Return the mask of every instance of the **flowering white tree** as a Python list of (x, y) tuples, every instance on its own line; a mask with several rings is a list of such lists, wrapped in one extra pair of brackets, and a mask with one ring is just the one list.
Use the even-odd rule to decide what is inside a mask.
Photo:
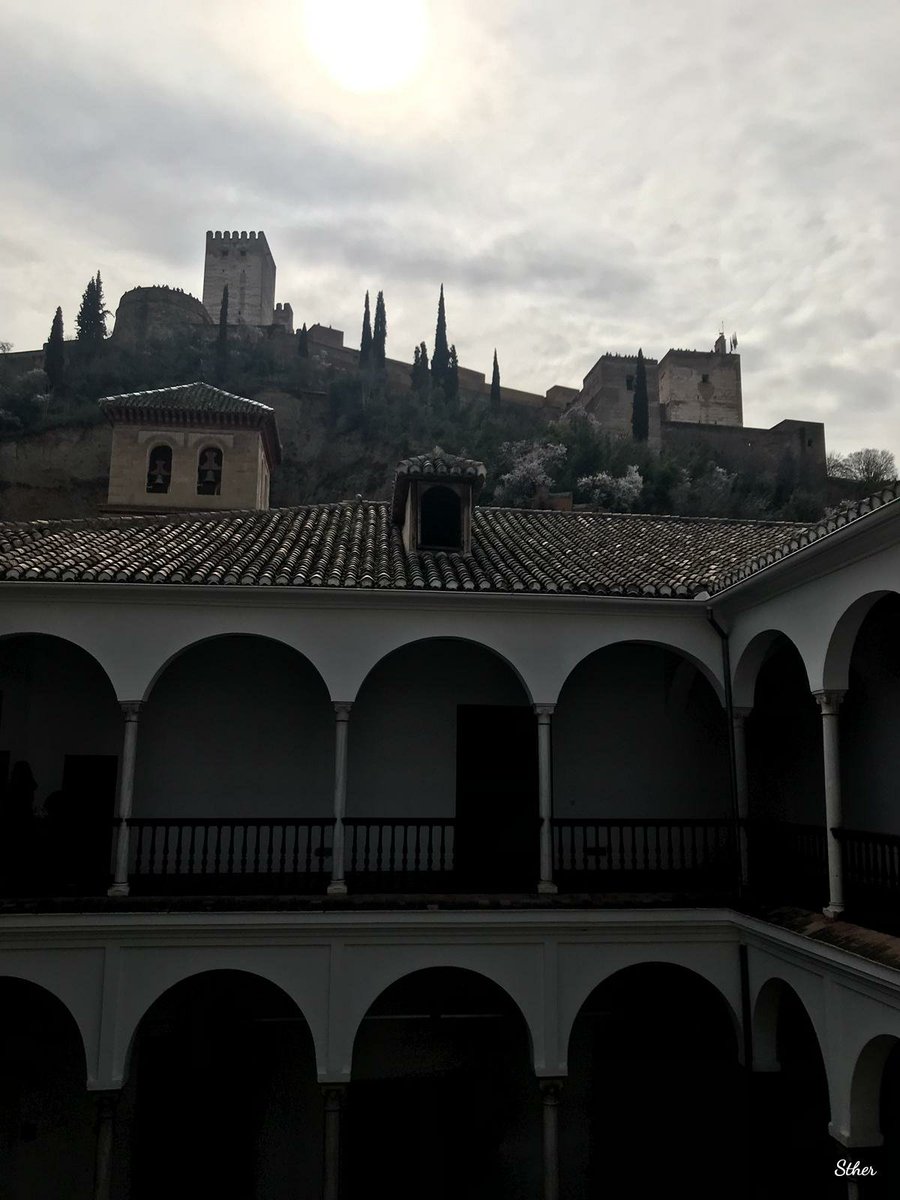
[(567, 448), (564, 444), (521, 441), (503, 443), (500, 448), (502, 456), (510, 465), (510, 470), (500, 476), (495, 493), (495, 504), (511, 507), (527, 507), (541, 488), (550, 489), (553, 484), (553, 474), (563, 463), (567, 454)]
[(599, 510), (620, 512), (630, 510), (641, 495), (643, 484), (643, 477), (636, 465), (628, 465), (625, 475), (617, 477), (608, 472), (601, 472), (579, 478), (578, 483), (579, 489), (588, 494), (590, 503)]

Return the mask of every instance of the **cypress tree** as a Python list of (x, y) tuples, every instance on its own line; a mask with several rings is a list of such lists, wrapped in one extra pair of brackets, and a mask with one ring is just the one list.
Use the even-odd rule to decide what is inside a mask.
[(492, 406), (497, 407), (501, 404), (500, 379), (499, 367), (496, 347), (494, 351), (490, 396), (490, 402)]
[(227, 369), (229, 352), (228, 331), (229, 289), (227, 283), (223, 290), (220, 308), (219, 323), (216, 348), (216, 381), (221, 384), (224, 380)]
[(302, 358), (309, 358), (309, 350), (308, 333), (305, 321), (302, 328), (299, 332), (297, 340), (298, 344), (298, 355)]
[(441, 385), (446, 378), (450, 363), (446, 327), (445, 303), (442, 283), (440, 293), (434, 347), (431, 364), (431, 374), (433, 382), (437, 385)]
[(448, 368), (444, 386), (445, 393), (448, 404), (454, 405), (458, 402), (459, 396), (459, 376), (457, 352), (455, 344), (450, 346)]
[(379, 291), (377, 295), (374, 322), (374, 329), (372, 337), (372, 347), (375, 367), (382, 369), (385, 367), (386, 357), (385, 351), (387, 330), (385, 305), (383, 292)]
[(360, 369), (366, 369), (372, 365), (372, 346), (373, 340), (370, 319), (370, 312), (369, 293), (367, 289), (365, 296), (364, 311), (361, 339), (359, 361)]
[(104, 307), (102, 285), (99, 270), (96, 277), (90, 279), (83, 295), (81, 305), (76, 319), (77, 339), (83, 342), (98, 344), (106, 337), (106, 318), (108, 314)]
[(414, 360), (411, 375), (413, 388), (421, 395), (428, 391), (430, 384), (429, 363), (426, 345), (423, 341), (414, 351)]
[(411, 387), (417, 390), (420, 372), (421, 354), (420, 346), (417, 344), (414, 348), (414, 352), (413, 361), (410, 373)]
[(62, 309), (58, 307), (52, 322), (49, 338), (44, 353), (43, 369), (48, 378), (50, 387), (53, 391), (63, 382), (65, 371), (65, 352)]
[(647, 441), (649, 434), (649, 406), (645, 365), (641, 348), (639, 349), (634, 384), (632, 415), (632, 432), (634, 441)]

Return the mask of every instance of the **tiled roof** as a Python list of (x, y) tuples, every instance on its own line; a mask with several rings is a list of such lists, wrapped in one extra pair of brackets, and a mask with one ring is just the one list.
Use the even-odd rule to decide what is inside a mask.
[(683, 597), (714, 590), (714, 580), (735, 572), (749, 559), (765, 557), (804, 528), (787, 523), (639, 515), (481, 508), (474, 511), (471, 555), (437, 552), (407, 553), (387, 502), (359, 501), (252, 512), (195, 513), (0, 524), (0, 580), (26, 580), (440, 590)]
[(473, 495), (477, 496), (486, 478), (486, 466), (481, 462), (445, 452), (436, 445), (431, 452), (411, 457), (400, 462), (396, 470), (391, 509), (394, 521), (402, 521), (410, 480), (422, 480), (456, 482), (471, 481)]
[(896, 482), (877, 493), (858, 502), (849, 503), (815, 524), (797, 527), (781, 544), (753, 554), (745, 561), (725, 572), (716, 579), (712, 590), (718, 591), (735, 584), (761, 571), (786, 557), (876, 510), (900, 499), (900, 482)]
[(281, 462), (281, 450), (274, 410), (263, 403), (233, 394), (203, 382), (196, 382), (157, 389), (107, 396), (99, 400), (99, 406), (109, 420), (133, 423), (154, 421), (166, 425), (183, 425), (199, 420), (209, 423), (258, 428), (262, 431), (272, 465)]

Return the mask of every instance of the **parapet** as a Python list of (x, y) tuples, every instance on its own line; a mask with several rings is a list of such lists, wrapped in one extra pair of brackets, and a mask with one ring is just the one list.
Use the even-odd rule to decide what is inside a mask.
[(251, 249), (258, 253), (271, 254), (264, 231), (217, 231), (207, 230), (206, 235), (207, 249), (225, 246), (238, 246), (246, 250)]

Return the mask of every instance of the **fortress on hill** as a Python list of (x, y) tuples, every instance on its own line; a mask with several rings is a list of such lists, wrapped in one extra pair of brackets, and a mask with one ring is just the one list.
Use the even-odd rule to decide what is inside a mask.
[[(825, 426), (820, 422), (786, 419), (769, 429), (744, 426), (740, 357), (720, 333), (710, 351), (669, 349), (661, 359), (645, 358), (649, 403), (649, 443), (653, 448), (684, 447), (699, 440), (735, 457), (754, 452), (779, 463), (788, 453), (814, 473), (825, 476)], [(209, 339), (216, 335), (225, 286), (229, 291), (228, 326), (245, 337), (269, 337), (279, 354), (294, 355), (297, 349), (293, 308), (290, 302), (276, 302), (276, 265), (264, 232), (212, 231), (206, 232), (202, 301), (182, 291), (164, 287), (139, 287), (123, 294), (117, 310), (113, 338), (120, 343), (142, 344), (194, 325)], [(547, 410), (548, 416), (572, 409), (588, 412), (611, 434), (630, 438), (636, 355), (603, 354), (584, 378), (581, 389), (555, 385), (542, 394), (502, 387), (502, 403)], [(313, 321), (307, 331), (310, 354), (342, 373), (358, 370), (359, 350), (344, 345), (344, 331)], [(491, 387), (484, 373), (460, 366), (460, 388), (471, 395), (489, 397)], [(400, 388), (409, 387), (411, 364), (390, 358), (385, 365), (390, 383)]]

